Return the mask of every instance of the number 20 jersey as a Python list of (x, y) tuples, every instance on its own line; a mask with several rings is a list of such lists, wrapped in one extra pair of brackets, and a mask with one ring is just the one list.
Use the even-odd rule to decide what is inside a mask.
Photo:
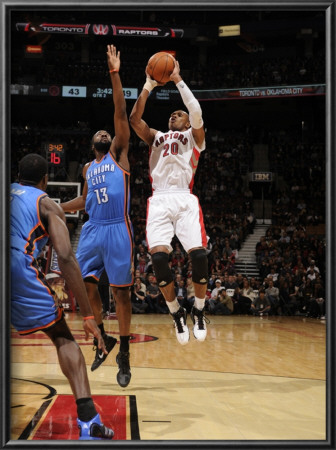
[(158, 190), (188, 190), (192, 191), (195, 173), (198, 165), (200, 154), (205, 148), (205, 140), (200, 148), (198, 147), (192, 134), (191, 128), (186, 131), (170, 131), (164, 132), (158, 131), (155, 136), (153, 143), (150, 149), (149, 160), (150, 178), (152, 185), (153, 191)]

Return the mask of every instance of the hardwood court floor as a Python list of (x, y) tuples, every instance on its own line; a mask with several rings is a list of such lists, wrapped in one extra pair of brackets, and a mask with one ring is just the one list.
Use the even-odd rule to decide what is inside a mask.
[[(91, 341), (85, 341), (79, 313), (67, 313), (67, 320), (83, 351), (87, 364), (92, 393), (101, 402), (102, 408), (114, 409), (113, 427), (117, 427), (116, 440), (221, 440), (225, 441), (246, 440), (326, 440), (326, 321), (297, 317), (209, 316), (208, 335), (204, 343), (197, 342), (191, 334), (190, 342), (185, 346), (178, 345), (170, 315), (133, 315), (131, 328), (133, 339), (130, 347), (132, 376), (129, 386), (123, 390), (116, 382), (117, 367), (115, 359), (118, 348), (114, 349), (100, 368), (91, 373), (90, 368), (94, 354)], [(72, 399), (70, 388), (59, 367), (54, 347), (41, 332), (22, 339), (12, 330), (11, 391), (11, 439), (33, 439), (40, 422), (48, 422), (48, 439), (58, 439), (56, 411), (63, 410), (49, 405), (39, 417), (35, 414), (46, 398)], [(114, 315), (105, 321), (105, 329), (118, 338), (118, 324)], [(106, 401), (107, 397), (117, 402), (125, 400), (123, 408)], [(76, 432), (64, 435), (61, 439), (76, 439)], [(118, 411), (125, 415), (125, 420), (118, 417)], [(40, 439), (46, 436), (41, 430)], [(188, 321), (191, 330), (190, 317)]]

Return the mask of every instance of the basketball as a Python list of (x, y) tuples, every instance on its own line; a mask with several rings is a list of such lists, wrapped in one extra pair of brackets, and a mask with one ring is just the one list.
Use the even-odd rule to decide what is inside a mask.
[(166, 52), (158, 52), (151, 56), (148, 62), (146, 69), (147, 72), (150, 76), (152, 78), (159, 83), (166, 83), (170, 80), (170, 76), (173, 71), (175, 63), (175, 58), (170, 54)]

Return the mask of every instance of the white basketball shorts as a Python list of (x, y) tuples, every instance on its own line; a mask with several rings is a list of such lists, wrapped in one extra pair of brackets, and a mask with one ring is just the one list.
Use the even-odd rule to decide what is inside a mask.
[(168, 191), (156, 192), (147, 200), (147, 212), (146, 235), (149, 250), (157, 246), (165, 246), (171, 253), (172, 249), (171, 242), (174, 236), (178, 238), (186, 252), (195, 247), (207, 247), (207, 239), (203, 219), (203, 214), (197, 197), (188, 191)]

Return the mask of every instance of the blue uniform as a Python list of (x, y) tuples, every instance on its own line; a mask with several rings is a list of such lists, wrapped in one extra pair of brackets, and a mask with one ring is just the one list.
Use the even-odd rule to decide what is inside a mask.
[(10, 233), (11, 255), (11, 320), (13, 325), (20, 334), (28, 334), (49, 327), (62, 318), (63, 310), (55, 304), (54, 293), (46, 281), (43, 273), (39, 271), (36, 258), (49, 239), (48, 233), (40, 219), (39, 206), (41, 199), (48, 195), (35, 187), (12, 183), (10, 195), (11, 219)]
[(86, 178), (88, 188), (85, 209), (90, 218), (83, 226), (76, 254), (81, 270), (83, 278), (92, 277), (98, 281), (105, 267), (110, 285), (120, 287), (133, 285), (133, 231), (129, 216), (130, 200), (130, 173), (121, 168), (109, 151), (99, 162), (93, 161), (87, 169)]

